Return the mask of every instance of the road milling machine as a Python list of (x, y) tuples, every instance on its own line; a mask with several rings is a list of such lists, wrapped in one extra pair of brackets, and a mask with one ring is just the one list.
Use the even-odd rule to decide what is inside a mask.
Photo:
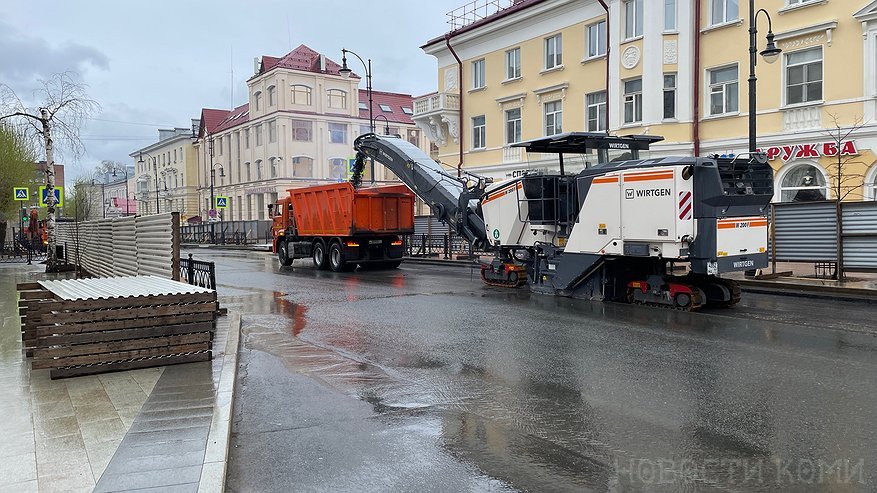
[[(454, 176), (414, 145), (396, 137), (365, 133), (354, 141), (357, 157), (353, 179), (360, 175), (366, 159), (372, 158), (391, 169), (412, 191), (429, 205), (433, 214), (470, 242), (476, 250), (494, 252), (494, 259), (481, 265), (482, 280), (489, 285), (519, 287), (527, 284), (535, 293), (695, 310), (706, 305), (728, 307), (740, 301), (740, 286), (719, 274), (767, 267), (768, 211), (773, 192), (773, 174), (764, 156), (639, 158), (661, 136), (610, 136), (600, 133), (575, 132), (556, 135), (515, 144), (531, 155), (557, 155), (560, 173), (530, 172), (496, 183), (474, 175)], [(565, 173), (563, 160), (572, 156), (585, 165), (577, 173)]]

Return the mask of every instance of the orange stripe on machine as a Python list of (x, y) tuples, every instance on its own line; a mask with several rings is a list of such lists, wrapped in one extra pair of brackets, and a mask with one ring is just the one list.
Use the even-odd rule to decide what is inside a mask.
[(753, 228), (768, 227), (768, 220), (763, 217), (749, 217), (747, 218), (742, 218), (724, 219), (717, 221), (717, 229)]
[(521, 182), (517, 182), (516, 186), (510, 185), (488, 195), (486, 199), (481, 203), (483, 204), (502, 197), (509, 193), (522, 188), (523, 186)]
[(600, 177), (593, 179), (592, 183), (596, 184), (605, 183), (617, 183), (618, 181), (618, 177), (616, 176), (607, 176), (603, 177)]
[(626, 182), (647, 181), (672, 179), (675, 174), (671, 171), (667, 172), (654, 173), (642, 174), (628, 174), (624, 176), (624, 181)]

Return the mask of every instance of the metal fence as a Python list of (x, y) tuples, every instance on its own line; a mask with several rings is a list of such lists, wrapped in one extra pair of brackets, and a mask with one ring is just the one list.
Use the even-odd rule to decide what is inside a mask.
[(16, 239), (0, 245), (0, 263), (30, 263), (46, 261), (46, 250), (40, 239)]
[(179, 280), (179, 260), (180, 242), (177, 234), (179, 227), (179, 212), (145, 216), (112, 218), (74, 223), (66, 222), (57, 224), (57, 245), (63, 246), (67, 260), (83, 269), (90, 275), (99, 277), (145, 275), (150, 275)]
[(453, 255), (470, 254), (470, 245), (464, 238), (454, 235), (445, 234), (441, 235), (414, 234), (403, 236), (403, 251), (405, 256), (418, 257), (439, 257), (447, 259), (451, 258)]
[(776, 261), (827, 263), (836, 263), (842, 271), (877, 271), (877, 202), (852, 202), (822, 201), (818, 202), (772, 204), (771, 216), (771, 257)]
[(215, 290), (216, 288), (215, 263), (211, 262), (196, 260), (193, 258), (193, 254), (189, 253), (187, 258), (180, 258), (180, 280), (189, 284)]
[(249, 244), (272, 243), (272, 222), (267, 220), (254, 220), (252, 221), (222, 221), (180, 226), (180, 235), (182, 243), (199, 244)]

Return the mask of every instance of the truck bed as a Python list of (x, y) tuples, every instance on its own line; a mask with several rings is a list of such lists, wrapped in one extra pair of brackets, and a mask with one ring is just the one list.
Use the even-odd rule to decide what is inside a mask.
[(355, 190), (348, 181), (324, 185), (288, 190), (292, 201), (297, 234), (301, 236), (352, 236), (364, 234), (411, 234), (414, 230), (414, 194), (404, 185), (385, 186)]

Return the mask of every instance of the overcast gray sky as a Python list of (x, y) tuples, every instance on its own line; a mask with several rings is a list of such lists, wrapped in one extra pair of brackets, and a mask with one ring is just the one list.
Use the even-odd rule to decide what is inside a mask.
[[(232, 103), (232, 67), (234, 75), (234, 105), (246, 102), (245, 82), (253, 73), (253, 58), (262, 55), (281, 56), (302, 43), (340, 63), (342, 46), (373, 60), (373, 88), (419, 95), (436, 90), (436, 60), (418, 49), (424, 42), (447, 31), (446, 13), (469, 0), (310, 0), (188, 1), (152, 0), (136, 1), (104, 0), (0, 0), (0, 81), (10, 85), (23, 100), (29, 98), (39, 79), (68, 70), (80, 73), (91, 97), (100, 103), (101, 110), (81, 133), (88, 153), (76, 163), (65, 157), (69, 177), (88, 172), (103, 159), (130, 162), (129, 153), (156, 140), (158, 127), (189, 126), (191, 118), (197, 118), (202, 107), (229, 108)], [(350, 62), (352, 70), (363, 73), (358, 61)]]

